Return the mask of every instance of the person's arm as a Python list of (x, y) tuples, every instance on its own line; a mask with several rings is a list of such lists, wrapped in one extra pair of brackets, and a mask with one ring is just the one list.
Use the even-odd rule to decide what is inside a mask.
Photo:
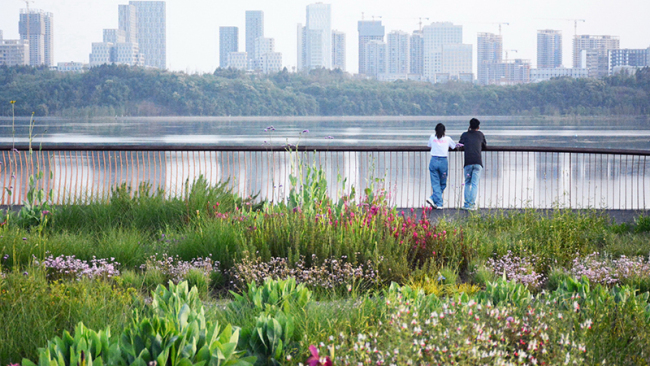
[(448, 142), (449, 148), (453, 150), (454, 149), (456, 148), (456, 144), (453, 140), (452, 138), (447, 136), (448, 138)]
[(431, 148), (432, 146), (432, 138), (430, 137), (428, 141), (427, 147)]
[(483, 134), (482, 149), (485, 149), (487, 145), (486, 139), (484, 135)]
[(466, 141), (466, 133), (462, 133), (460, 138), (459, 141), (460, 144), (464, 144), (466, 143), (465, 139)]

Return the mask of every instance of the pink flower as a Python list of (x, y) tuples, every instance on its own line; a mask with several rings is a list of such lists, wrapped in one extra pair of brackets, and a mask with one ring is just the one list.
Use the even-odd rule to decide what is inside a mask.
[(310, 344), (309, 349), (311, 353), (311, 357), (307, 360), (307, 364), (310, 366), (333, 366), (332, 362), (329, 357), (325, 356), (326, 357), (320, 357), (319, 354), (318, 350), (315, 345), (311, 345)]

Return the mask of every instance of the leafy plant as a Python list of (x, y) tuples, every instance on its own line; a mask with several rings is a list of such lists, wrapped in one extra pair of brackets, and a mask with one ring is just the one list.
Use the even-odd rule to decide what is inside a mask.
[(300, 308), (304, 308), (309, 302), (311, 298), (311, 291), (303, 284), (296, 284), (295, 278), (291, 277), (283, 280), (281, 279), (276, 280), (267, 278), (262, 285), (258, 287), (255, 283), (249, 283), (247, 291), (240, 295), (232, 291), (231, 292), (235, 299), (229, 306), (236, 311), (243, 307), (251, 306), (257, 309), (261, 312), (272, 313), (277, 309), (285, 311), (289, 310), (290, 305), (294, 305)]
[[(52, 340), (48, 342), (47, 347), (39, 349), (38, 366), (72, 366), (76, 365), (91, 366), (116, 365), (121, 364), (121, 357), (119, 345), (116, 341), (111, 341), (110, 331), (110, 327), (96, 332), (87, 328), (80, 322), (75, 328), (73, 338), (68, 331), (64, 331), (62, 338), (56, 337)], [(27, 359), (23, 359), (22, 366), (36, 366), (36, 364)]]
[(533, 297), (526, 286), (516, 281), (507, 281), (504, 274), (502, 278), (494, 282), (487, 283), (485, 290), (479, 293), (476, 297), (476, 301), (479, 303), (486, 303), (488, 302), (495, 305), (502, 304), (525, 305), (529, 303), (533, 300)]
[(271, 365), (281, 365), (286, 355), (292, 351), (292, 347), (294, 334), (294, 320), (291, 314), (279, 310), (272, 314), (263, 313), (257, 319), (254, 327), (250, 333), (249, 344), (254, 353), (260, 359)]

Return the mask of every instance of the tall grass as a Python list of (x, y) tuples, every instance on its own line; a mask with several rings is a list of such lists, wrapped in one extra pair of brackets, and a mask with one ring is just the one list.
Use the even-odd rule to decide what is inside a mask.
[(88, 280), (56, 282), (49, 282), (40, 267), (29, 267), (21, 271), (8, 273), (5, 278), (0, 278), (0, 342), (0, 364), (19, 363), (23, 357), (37, 359), (37, 348), (45, 345), (47, 341), (64, 330), (72, 331), (75, 325), (82, 320), (89, 328), (100, 329), (110, 325), (114, 335), (118, 334), (127, 323), (132, 315), (132, 310), (144, 302), (134, 290), (125, 290), (106, 281)]

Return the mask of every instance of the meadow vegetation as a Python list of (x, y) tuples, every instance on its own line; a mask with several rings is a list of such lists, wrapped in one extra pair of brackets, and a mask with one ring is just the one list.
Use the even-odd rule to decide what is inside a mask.
[(400, 211), (386, 203), (387, 193), (380, 188), (357, 197), (354, 193), (336, 200), (323, 194), (327, 182), (300, 182), (294, 186), (313, 187), (310, 191), (291, 190), (286, 202), (272, 203), (237, 197), (222, 184), (211, 186), (201, 179), (188, 186), (184, 197), (171, 198), (147, 186), (115, 188), (109, 200), (51, 208), (35, 218), (6, 213), (0, 227), (0, 353), (0, 364), (45, 365), (83, 364), (140, 365), (239, 365), (473, 364), (650, 364), (650, 218), (641, 216), (632, 224), (619, 225), (597, 211), (575, 212), (558, 208), (547, 215), (531, 210), (468, 215), (466, 219), (429, 221), (427, 209)]

